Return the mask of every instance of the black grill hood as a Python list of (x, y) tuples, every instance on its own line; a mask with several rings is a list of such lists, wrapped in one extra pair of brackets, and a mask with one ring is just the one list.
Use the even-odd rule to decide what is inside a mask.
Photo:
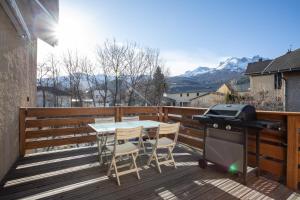
[[(215, 118), (227, 120), (232, 120), (251, 121), (256, 120), (256, 111), (254, 107), (250, 105), (242, 104), (216, 104), (218, 105), (211, 106), (202, 116), (211, 118)], [(198, 116), (193, 116), (196, 117)]]

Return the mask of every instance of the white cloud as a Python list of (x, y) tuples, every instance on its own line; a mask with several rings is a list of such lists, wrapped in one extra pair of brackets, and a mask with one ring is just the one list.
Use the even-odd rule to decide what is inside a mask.
[(219, 62), (225, 58), (224, 56), (220, 56), (214, 53), (207, 50), (199, 49), (198, 50), (191, 52), (184, 51), (180, 50), (173, 50), (161, 51), (161, 55), (163, 59), (165, 62), (166, 67), (170, 69), (171, 75), (171, 76), (183, 74), (184, 72), (188, 70), (192, 70), (200, 66), (211, 67), (216, 67), (219, 63)]

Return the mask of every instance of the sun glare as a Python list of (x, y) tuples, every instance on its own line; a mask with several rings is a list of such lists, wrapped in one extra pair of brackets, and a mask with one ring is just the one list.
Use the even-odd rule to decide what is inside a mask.
[(60, 16), (60, 20), (59, 23), (55, 29), (55, 34), (58, 39), (59, 43), (59, 46), (63, 49), (67, 49), (74, 48), (83, 49), (88, 45), (90, 38), (90, 27), (87, 26), (87, 23), (82, 16), (77, 15), (73, 13), (69, 12), (63, 16)]

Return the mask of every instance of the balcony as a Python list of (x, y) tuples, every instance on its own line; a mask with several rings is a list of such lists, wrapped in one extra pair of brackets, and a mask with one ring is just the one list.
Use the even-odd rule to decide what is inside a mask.
[[(191, 120), (191, 115), (203, 113), (206, 109), (169, 107), (116, 107), (112, 108), (20, 108), (20, 158), (5, 178), (0, 190), (0, 199), (148, 199), (238, 199), (261, 198), (274, 199), (299, 198), (298, 190), (299, 174), (298, 164), (299, 144), (300, 113), (272, 112), (258, 112), (258, 118), (281, 121), (284, 126), (282, 131), (276, 131), (262, 130), (260, 149), (262, 158), (260, 164), (262, 175), (258, 178), (250, 171), (247, 187), (240, 183), (241, 178), (236, 175), (220, 172), (212, 164), (205, 170), (198, 167), (198, 160), (201, 156), (203, 132), (201, 123)], [(94, 145), (95, 135), (91, 129), (87, 127), (87, 123), (91, 123), (96, 116), (114, 116), (118, 122), (122, 116), (139, 115), (141, 119), (147, 119), (161, 121), (180, 121), (183, 126), (180, 131), (177, 146), (175, 150), (174, 157), (178, 165), (178, 169), (168, 166), (162, 166), (162, 174), (158, 173), (155, 167), (146, 165), (147, 155), (138, 157), (138, 166), (140, 170), (141, 180), (137, 180), (135, 176), (130, 174), (121, 177), (122, 186), (118, 186), (115, 182), (106, 176), (106, 167), (98, 165), (97, 156), (97, 149)], [(249, 140), (248, 164), (251, 168), (255, 162), (255, 137), (250, 135)], [(45, 149), (53, 151), (40, 152)]]

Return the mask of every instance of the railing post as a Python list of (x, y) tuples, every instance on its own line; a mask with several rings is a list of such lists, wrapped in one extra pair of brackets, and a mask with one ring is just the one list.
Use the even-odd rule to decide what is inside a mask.
[(121, 122), (122, 121), (123, 113), (124, 115), (123, 111), (123, 107), (121, 105), (119, 108), (119, 117), (118, 121)]
[(164, 122), (168, 122), (168, 108), (167, 107), (163, 107), (164, 117)]
[(163, 112), (162, 114), (163, 110), (162, 106), (160, 106), (158, 107), (159, 117), (159, 121), (162, 122), (163, 120)]
[(26, 127), (25, 126), (26, 112), (26, 108), (20, 108), (19, 111), (19, 154), (22, 158), (25, 154), (25, 131)]
[(115, 121), (118, 122), (119, 122), (120, 114), (120, 107), (115, 107)]
[(299, 146), (298, 142), (299, 138), (298, 134), (299, 126), (300, 125), (298, 121), (300, 119), (296, 117), (298, 116), (292, 116), (288, 115), (287, 121), (288, 126), (287, 137), (287, 170), (286, 174), (287, 182), (287, 186), (292, 189), (296, 190), (298, 186), (298, 150)]

